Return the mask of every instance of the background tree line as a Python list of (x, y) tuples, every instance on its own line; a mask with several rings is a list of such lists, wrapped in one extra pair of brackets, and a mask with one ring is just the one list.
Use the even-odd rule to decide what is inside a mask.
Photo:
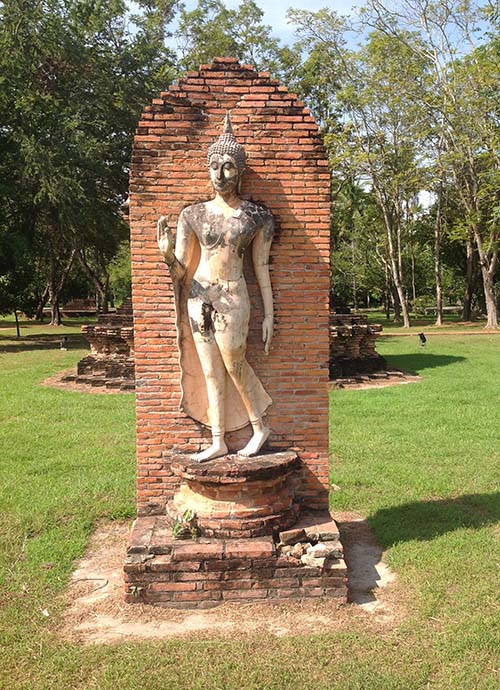
[(326, 8), (318, 12), (289, 9), (288, 17), (298, 36), (294, 46), (284, 45), (263, 20), (263, 13), (253, 0), (243, 0), (236, 9), (228, 9), (221, 0), (200, 0), (192, 12), (174, 0), (139, 0), (131, 8), (121, 0), (5, 0), (0, 5), (0, 312), (18, 310), (34, 316), (49, 302), (54, 325), (60, 322), (59, 304), (71, 297), (97, 295), (100, 308), (106, 310), (111, 299), (124, 299), (129, 289), (128, 229), (119, 209), (127, 194), (130, 152), (134, 130), (143, 106), (183, 72), (220, 55), (231, 55), (277, 76), (305, 99), (321, 124), (333, 176), (332, 287), (335, 303), (355, 307), (379, 305), (409, 326), (411, 314), (437, 305), (437, 322), (441, 324), (444, 305), (462, 304), (462, 318), (469, 321), (475, 312), (486, 313), (489, 327), (498, 326), (498, 245), (500, 230), (500, 14), (498, 0), (401, 0), (391, 3), (369, 0), (357, 14), (343, 17)]

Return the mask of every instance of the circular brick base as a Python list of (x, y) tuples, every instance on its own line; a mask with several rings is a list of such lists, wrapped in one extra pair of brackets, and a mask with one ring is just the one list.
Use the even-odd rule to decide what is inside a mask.
[(240, 538), (268, 535), (277, 529), (282, 530), (292, 526), (298, 518), (299, 508), (294, 499), (293, 474), (301, 462), (295, 452), (280, 452), (246, 459), (237, 455), (230, 455), (200, 464), (178, 455), (171, 466), (174, 473), (181, 478), (181, 483), (173, 498), (167, 505), (167, 513), (175, 519), (189, 509), (195, 513), (201, 534), (209, 537)]

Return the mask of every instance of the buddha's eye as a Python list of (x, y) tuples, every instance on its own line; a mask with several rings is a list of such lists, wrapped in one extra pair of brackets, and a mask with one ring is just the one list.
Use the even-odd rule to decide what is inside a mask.
[(216, 170), (218, 168), (218, 164), (215, 160), (211, 162), (210, 167), (214, 170)]
[(232, 162), (227, 162), (225, 163), (224, 163), (223, 167), (225, 171), (229, 171), (235, 168)]

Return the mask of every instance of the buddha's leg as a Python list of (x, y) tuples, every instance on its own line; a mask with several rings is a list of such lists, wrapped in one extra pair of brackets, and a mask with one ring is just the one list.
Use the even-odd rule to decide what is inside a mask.
[(264, 424), (263, 417), (259, 413), (255, 398), (253, 394), (252, 380), (256, 379), (256, 376), (244, 358), (243, 362), (236, 362), (230, 357), (226, 361), (226, 365), (231, 376), (231, 368), (233, 372), (237, 369), (239, 373), (231, 377), (239, 393), (246, 408), (253, 431), (252, 437), (243, 449), (239, 450), (237, 454), (248, 457), (256, 455), (261, 449), (271, 433), (271, 429)]
[(253, 434), (248, 444), (238, 453), (244, 456), (249, 456), (257, 454), (264, 444), (272, 431), (264, 424), (257, 398), (257, 392), (260, 388), (260, 384), (255, 373), (246, 360), (246, 344), (248, 332), (248, 318), (245, 318), (245, 309), (243, 308), (230, 319), (226, 318), (226, 327), (222, 330), (215, 329), (215, 336), (225, 367), (235, 386), (247, 411), (253, 430)]
[[(193, 338), (204, 376), (207, 390), (209, 407), (208, 411), (212, 435), (212, 443), (208, 448), (192, 456), (193, 461), (202, 462), (227, 454), (228, 450), (224, 440), (225, 398), (225, 366), (213, 333), (203, 335), (193, 329)], [(192, 303), (189, 307), (190, 318), (196, 314), (196, 305)]]

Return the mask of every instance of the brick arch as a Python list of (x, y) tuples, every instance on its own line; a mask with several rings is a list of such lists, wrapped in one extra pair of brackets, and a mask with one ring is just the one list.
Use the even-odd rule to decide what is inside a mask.
[[(208, 431), (179, 411), (180, 392), (173, 291), (168, 270), (161, 260), (156, 246), (155, 227), (159, 215), (166, 215), (174, 229), (182, 207), (211, 197), (206, 158), (207, 148), (219, 135), (226, 110), (230, 110), (236, 139), (246, 147), (248, 165), (241, 195), (268, 206), (276, 217), (277, 231), (271, 253), (271, 279), (274, 291), (276, 326), (271, 354), (265, 358), (260, 340), (262, 308), (248, 256), (245, 268), (253, 308), (247, 356), (274, 402), (267, 419), (273, 431), (271, 448), (296, 448), (304, 463), (298, 491), (305, 505), (316, 509), (328, 506), (328, 323), (330, 192), (327, 159), (315, 121), (301, 101), (267, 73), (259, 73), (231, 58), (217, 58), (212, 65), (202, 65), (199, 71), (191, 72), (145, 108), (134, 141), (130, 181), (130, 209), (135, 337), (137, 417), (137, 478), (139, 515), (163, 512), (165, 500), (171, 496), (177, 481), (170, 471), (170, 459), (174, 453), (194, 451), (208, 438)], [(248, 437), (249, 429), (228, 435), (229, 447)]]

